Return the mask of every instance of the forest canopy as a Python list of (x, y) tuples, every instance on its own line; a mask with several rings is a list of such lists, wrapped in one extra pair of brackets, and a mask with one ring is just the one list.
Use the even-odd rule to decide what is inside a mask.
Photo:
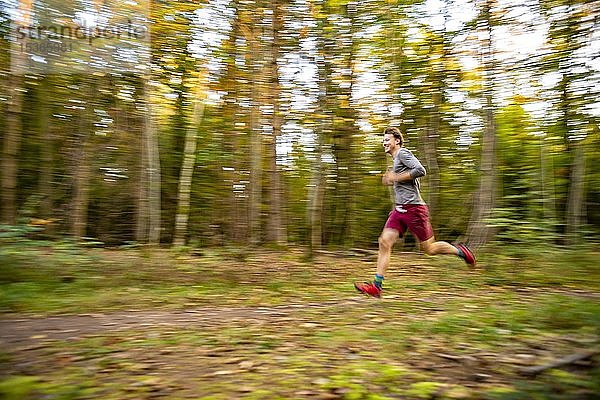
[(140, 243), (209, 246), (229, 243), (328, 246), (373, 246), (392, 204), (389, 188), (381, 184), (381, 175), (390, 163), (380, 146), (384, 127), (400, 126), (409, 147), (428, 170), (420, 185), (438, 238), (463, 239), (476, 247), (494, 240), (506, 242), (550, 241), (561, 245), (598, 239), (600, 232), (600, 3), (581, 0), (487, 0), (367, 1), (321, 0), (107, 1), (3, 0), (0, 9), (1, 138), (2, 144), (1, 223), (44, 227), (44, 235), (94, 239), (106, 244)]

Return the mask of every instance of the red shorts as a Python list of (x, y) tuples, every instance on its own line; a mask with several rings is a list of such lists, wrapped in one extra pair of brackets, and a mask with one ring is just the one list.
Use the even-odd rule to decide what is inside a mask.
[[(394, 229), (398, 231), (401, 237), (408, 229), (420, 241), (425, 241), (434, 236), (432, 227), (430, 223), (428, 208), (426, 205), (414, 204), (406, 204), (408, 205), (398, 206), (390, 212), (388, 219), (385, 224), (385, 228)], [(398, 208), (405, 211), (398, 211)]]

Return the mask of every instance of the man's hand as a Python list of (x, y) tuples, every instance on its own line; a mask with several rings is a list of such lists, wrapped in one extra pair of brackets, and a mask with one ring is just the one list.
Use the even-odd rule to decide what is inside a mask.
[(382, 178), (382, 183), (385, 185), (392, 185), (394, 182), (398, 174), (390, 170), (387, 170), (384, 174)]
[(395, 182), (401, 182), (411, 180), (413, 179), (410, 174), (409, 172), (397, 173), (396, 173), (391, 170), (387, 170), (384, 174), (382, 178), (382, 183), (385, 185), (391, 185)]

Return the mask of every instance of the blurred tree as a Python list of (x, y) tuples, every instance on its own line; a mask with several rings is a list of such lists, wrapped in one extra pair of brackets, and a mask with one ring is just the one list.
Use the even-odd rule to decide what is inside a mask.
[(216, 196), (216, 205), (218, 212), (214, 222), (222, 226), (222, 231), (229, 240), (236, 242), (242, 242), (246, 237), (244, 233), (246, 225), (247, 212), (239, 212), (244, 209), (244, 199), (237, 188), (241, 186), (243, 165), (242, 158), (243, 153), (241, 148), (242, 138), (240, 127), (245, 125), (240, 104), (244, 87), (240, 82), (246, 82), (241, 60), (243, 59), (242, 32), (242, 24), (239, 5), (237, 0), (233, 0), (231, 4), (233, 11), (233, 17), (229, 34), (223, 45), (224, 71), (218, 82), (218, 88), (223, 91), (223, 105), (221, 109), (222, 123), (217, 128), (215, 138), (221, 145), (215, 150), (221, 153), (217, 164), (221, 195)]
[(582, 236), (580, 232), (585, 220), (585, 162), (587, 150), (585, 138), (593, 131), (593, 121), (586, 109), (596, 102), (600, 93), (597, 72), (594, 80), (590, 66), (590, 57), (598, 57), (597, 50), (595, 55), (585, 53), (594, 32), (598, 32), (597, 22), (600, 15), (598, 7), (586, 1), (568, 0), (541, 0), (541, 5), (550, 23), (549, 40), (552, 51), (543, 61), (546, 70), (559, 74), (554, 103), (559, 113), (556, 128), (563, 141), (568, 154), (569, 164), (563, 177), (567, 180), (566, 193), (559, 203), (564, 205), (564, 232), (569, 243)]
[(39, 215), (42, 219), (49, 219), (53, 217), (54, 185), (53, 186), (55, 162), (55, 152), (54, 137), (50, 121), (53, 113), (53, 103), (51, 102), (52, 76), (46, 76), (41, 83), (39, 105), (40, 103), (40, 153), (40, 172), (38, 193), (41, 197)]
[(150, 77), (146, 77), (142, 83), (142, 97), (143, 101), (142, 108), (145, 112), (142, 118), (142, 132), (140, 146), (141, 161), (140, 165), (139, 194), (137, 204), (136, 233), (136, 241), (156, 245), (160, 243), (161, 229), (161, 171), (158, 136), (156, 126)]
[(497, 72), (494, 63), (494, 55), (492, 37), (492, 29), (496, 23), (494, 15), (496, 0), (486, 0), (481, 6), (480, 13), (476, 21), (477, 29), (483, 38), (480, 49), (482, 74), (482, 93), (484, 100), (483, 114), (484, 128), (482, 136), (482, 141), (480, 167), (481, 174), (479, 186), (475, 194), (473, 208), (467, 231), (467, 241), (474, 247), (478, 247), (488, 242), (493, 238), (495, 231), (488, 221), (492, 216), (492, 212), (497, 203), (497, 165), (496, 156), (497, 146), (494, 95), (494, 76)]
[(93, 127), (94, 100), (95, 90), (97, 87), (92, 77), (82, 77), (79, 83), (80, 85), (89, 89), (88, 91), (82, 90), (83, 99), (80, 100), (82, 105), (79, 110), (77, 117), (77, 128), (72, 138), (73, 142), (74, 141), (71, 166), (73, 173), (71, 213), (70, 217), (71, 225), (71, 234), (74, 238), (79, 239), (85, 237), (87, 232), (88, 216), (88, 208), (92, 169), (92, 156), (94, 148), (94, 135), (95, 131)]
[[(356, 79), (356, 68), (359, 40), (357, 35), (359, 10), (357, 4), (352, 2), (326, 1), (315, 5), (317, 32), (317, 57), (322, 57), (322, 62), (317, 62), (319, 86), (317, 116), (325, 116), (324, 126), (315, 132), (322, 137), (316, 139), (318, 148), (315, 154), (318, 171), (314, 171), (311, 186), (314, 185), (310, 200), (311, 241), (314, 247), (318, 247), (321, 243), (340, 244), (349, 244), (355, 238), (354, 225), (358, 222), (354, 217), (356, 208), (357, 158), (356, 139), (359, 133), (356, 121), (358, 116), (354, 107), (353, 92)], [(330, 151), (331, 162), (322, 160), (329, 155), (324, 153), (326, 149)]]
[(317, 68), (316, 105), (314, 120), (311, 127), (314, 132), (314, 141), (309, 183), (307, 194), (307, 207), (306, 211), (308, 230), (309, 257), (313, 258), (313, 252), (321, 248), (323, 244), (324, 202), (326, 187), (326, 178), (328, 174), (328, 163), (324, 162), (326, 137), (332, 133), (332, 119), (330, 115), (332, 111), (328, 106), (330, 93), (332, 68), (332, 58), (329, 53), (332, 49), (330, 28), (327, 27), (326, 14), (326, 2), (310, 2), (310, 14), (314, 28), (306, 31), (306, 35), (314, 36), (315, 44), (314, 62)]
[(190, 86), (195, 86), (196, 90), (192, 94), (191, 102), (193, 103), (193, 107), (192, 114), (187, 124), (185, 143), (182, 166), (181, 165), (177, 202), (177, 213), (175, 219), (175, 227), (173, 244), (177, 246), (181, 246), (185, 245), (190, 211), (190, 199), (193, 173), (197, 156), (197, 151), (198, 131), (202, 122), (204, 112), (206, 93), (205, 72), (199, 72), (194, 79), (190, 79)]
[(263, 169), (263, 160), (264, 152), (261, 109), (264, 99), (265, 67), (266, 45), (263, 41), (264, 33), (264, 17), (265, 9), (263, 0), (255, 0), (253, 6), (243, 11), (248, 14), (247, 23), (244, 27), (245, 38), (248, 43), (247, 64), (250, 74), (250, 82), (251, 86), (249, 99), (250, 103), (250, 143), (249, 150), (250, 162), (249, 172), (248, 237), (251, 244), (259, 244), (262, 240)]
[(270, 4), (272, 16), (272, 22), (269, 28), (269, 35), (272, 41), (270, 48), (268, 77), (269, 83), (268, 103), (272, 110), (270, 125), (272, 129), (268, 146), (269, 200), (266, 241), (282, 245), (287, 243), (287, 221), (284, 208), (285, 202), (282, 174), (277, 157), (278, 140), (281, 136), (281, 132), (283, 121), (281, 102), (281, 90), (279, 65), (282, 43), (281, 37), (283, 28), (284, 9), (282, 0), (271, 0)]
[(22, 132), (22, 124), (24, 77), (27, 59), (27, 54), (24, 50), (27, 46), (27, 36), (17, 42), (18, 27), (29, 27), (33, 22), (33, 0), (20, 0), (18, 4), (14, 21), (9, 32), (10, 37), (10, 69), (8, 73), (7, 89), (6, 94), (8, 98), (6, 109), (6, 125), (3, 143), (2, 160), (2, 222), (8, 224), (15, 224), (17, 220), (17, 189), (18, 158)]

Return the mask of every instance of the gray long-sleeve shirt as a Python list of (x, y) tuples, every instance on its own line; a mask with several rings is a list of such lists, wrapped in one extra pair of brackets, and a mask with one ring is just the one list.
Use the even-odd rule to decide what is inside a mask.
[(409, 172), (412, 180), (401, 182), (394, 182), (395, 200), (396, 205), (413, 204), (426, 204), (423, 200), (420, 194), (420, 186), (418, 178), (426, 175), (426, 171), (418, 159), (413, 155), (411, 151), (403, 147), (402, 147), (393, 159), (393, 171), (397, 173)]

